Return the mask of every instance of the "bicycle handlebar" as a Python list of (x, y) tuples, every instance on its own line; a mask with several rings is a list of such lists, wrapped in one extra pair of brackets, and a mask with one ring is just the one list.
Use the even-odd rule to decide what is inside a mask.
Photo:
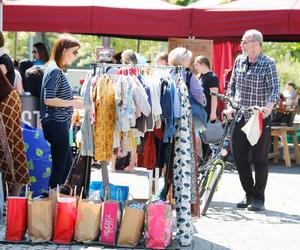
[[(214, 92), (210, 92), (211, 95), (216, 97), (220, 99), (224, 102), (228, 102), (231, 107), (236, 110), (241, 110), (241, 108), (236, 105), (230, 98), (230, 97), (223, 94), (221, 94)], [(248, 112), (246, 111), (250, 112), (256, 110), (261, 110), (261, 108), (257, 106), (250, 106), (252, 107), (242, 108), (243, 113), (244, 112)]]

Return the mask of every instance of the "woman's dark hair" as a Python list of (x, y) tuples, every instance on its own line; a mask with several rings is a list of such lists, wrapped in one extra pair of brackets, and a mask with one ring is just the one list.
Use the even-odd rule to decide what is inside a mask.
[(200, 64), (204, 64), (207, 65), (208, 68), (210, 68), (210, 63), (208, 59), (209, 58), (204, 57), (206, 56), (199, 55), (201, 56), (197, 56), (195, 59), (195, 63), (196, 62)]
[(39, 59), (45, 63), (49, 60), (49, 56), (48, 51), (46, 47), (43, 43), (39, 42), (33, 45), (34, 49), (35, 47), (39, 56)]
[(296, 86), (293, 82), (289, 82), (286, 84), (290, 86), (294, 89), (296, 88)]
[(74, 38), (71, 36), (60, 36), (55, 42), (52, 51), (51, 55), (50, 60), (55, 61), (57, 65), (60, 69), (64, 69), (65, 65), (63, 65), (63, 55), (64, 49), (67, 49), (75, 47), (80, 47), (81, 45), (78, 40)]
[(31, 60), (27, 59), (22, 59), (19, 63), (19, 70), (23, 80), (25, 79), (25, 74), (26, 70), (33, 66), (33, 62)]
[(1, 30), (0, 33), (0, 47), (3, 47), (4, 45), (4, 36)]

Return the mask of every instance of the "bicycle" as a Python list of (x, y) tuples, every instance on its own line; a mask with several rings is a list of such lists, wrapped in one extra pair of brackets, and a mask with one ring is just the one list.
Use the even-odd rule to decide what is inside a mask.
[(224, 114), (223, 117), (225, 123), (223, 136), (218, 144), (212, 146), (212, 153), (211, 157), (204, 165), (200, 167), (199, 176), (200, 174), (199, 183), (200, 187), (199, 188), (201, 205), (202, 209), (201, 211), (201, 215), (205, 215), (213, 197), (213, 196), (217, 189), (223, 172), (226, 168), (226, 170), (234, 171), (235, 167), (231, 163), (226, 161), (226, 159), (229, 153), (232, 139), (233, 132), (237, 121), (244, 113), (248, 112), (253, 113), (254, 110), (259, 110), (260, 108), (256, 106), (248, 107), (238, 107), (229, 97), (222, 94), (211, 92), (211, 95), (215, 96), (220, 99), (224, 102), (228, 103), (235, 111), (235, 115), (231, 121)]

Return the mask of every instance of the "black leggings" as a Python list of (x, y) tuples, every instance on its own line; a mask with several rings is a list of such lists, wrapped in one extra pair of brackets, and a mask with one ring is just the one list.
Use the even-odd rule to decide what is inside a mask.
[(49, 182), (49, 187), (53, 188), (64, 183), (67, 176), (69, 172), (72, 162), (72, 156), (70, 144), (69, 139), (69, 135), (70, 121), (60, 122), (53, 120), (49, 120), (41, 124), (42, 125), (45, 139), (51, 144), (52, 166), (51, 174)]

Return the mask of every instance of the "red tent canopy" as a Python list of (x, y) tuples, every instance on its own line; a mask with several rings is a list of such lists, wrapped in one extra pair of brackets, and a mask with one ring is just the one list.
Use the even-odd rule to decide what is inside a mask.
[(300, 41), (300, 30), (296, 24), (300, 22), (300, 15), (297, 15), (294, 9), (296, 2), (299, 10), (299, 0), (236, 0), (228, 3), (218, 3), (222, 1), (215, 1), (208, 3), (208, 1), (199, 1), (189, 6), (192, 10), (192, 32), (193, 36), (198, 37), (223, 40), (229, 40), (240, 39), (240, 38), (246, 30), (254, 28), (260, 30), (264, 35), (267, 40), (295, 40), (296, 37)]
[(91, 26), (92, 0), (70, 0), (66, 1), (60, 0), (17, 0), (13, 1), (3, 0), (3, 30), (10, 31), (25, 31), (48, 32), (60, 32), (83, 33), (91, 33), (92, 31)]
[[(293, 5), (291, 11), (290, 9), (289, 20), (289, 31), (291, 35), (298, 35), (300, 32), (300, 0), (297, 0), (295, 4)], [(298, 41), (300, 40), (298, 36)]]
[(190, 34), (190, 10), (159, 0), (126, 0), (128, 1), (120, 0), (99, 0), (94, 2), (94, 5), (92, 17), (92, 32), (113, 35), (132, 36), (137, 37), (163, 39), (170, 37), (188, 37)]
[(169, 37), (185, 37), (189, 36), (190, 30), (190, 10), (159, 0), (60, 0), (16, 0), (14, 1), (4, 0), (3, 29), (9, 31), (67, 32), (74, 33), (99, 34), (122, 36), (141, 37), (159, 39), (166, 39)]

